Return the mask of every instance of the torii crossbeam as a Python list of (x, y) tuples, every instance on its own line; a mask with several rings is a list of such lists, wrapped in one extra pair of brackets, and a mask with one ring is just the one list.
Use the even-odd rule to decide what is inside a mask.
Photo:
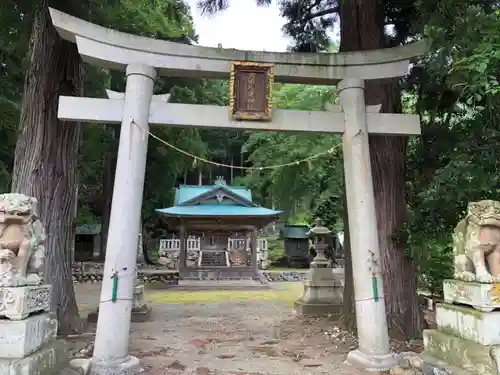
[[(187, 127), (218, 128), (246, 130), (333, 133), (343, 133), (345, 129), (344, 116), (341, 106), (335, 105), (328, 106), (326, 111), (273, 110), (273, 120), (268, 122), (244, 121), (234, 121), (228, 115), (228, 107), (209, 105), (179, 104), (167, 102), (168, 94), (166, 95), (154, 95), (150, 105), (148, 121), (149, 125), (165, 125)], [(121, 123), (123, 119), (124, 94), (108, 91), (109, 99), (104, 99), (60, 96), (58, 116), (60, 120), (106, 123)], [(371, 106), (366, 108), (367, 114), (367, 125), (369, 134), (404, 135), (420, 135), (420, 119), (418, 115), (377, 113), (381, 106)]]

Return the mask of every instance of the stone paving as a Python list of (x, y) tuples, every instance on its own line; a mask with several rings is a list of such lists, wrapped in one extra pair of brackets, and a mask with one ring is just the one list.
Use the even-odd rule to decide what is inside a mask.
[[(145, 368), (145, 375), (168, 375), (172, 374), (197, 375), (267, 375), (366, 374), (344, 363), (345, 354), (349, 351), (350, 344), (335, 341), (327, 334), (335, 323), (327, 319), (303, 320), (294, 316), (291, 302), (300, 291), (300, 285), (295, 285), (292, 292), (274, 284), (270, 290), (230, 291), (203, 291), (147, 290), (146, 297), (153, 309), (153, 321), (145, 323), (132, 323), (130, 352), (140, 358)], [(83, 315), (96, 306), (99, 298), (99, 285), (93, 284), (74, 285)]]

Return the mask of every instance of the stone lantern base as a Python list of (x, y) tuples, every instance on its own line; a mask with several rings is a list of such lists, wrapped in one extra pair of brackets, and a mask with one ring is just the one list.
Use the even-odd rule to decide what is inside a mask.
[[(131, 315), (131, 322), (145, 322), (150, 320), (152, 310), (144, 299), (144, 285), (136, 285), (134, 289), (132, 310)], [(86, 320), (91, 323), (96, 323), (98, 318), (99, 308), (97, 307), (96, 311), (90, 312)]]
[(150, 320), (151, 316), (152, 309), (151, 308), (144, 299), (144, 285), (136, 285), (134, 291), (134, 296), (132, 309), (131, 316), (131, 322), (145, 322)]
[(324, 316), (327, 315), (338, 315), (341, 311), (343, 298), (342, 289), (343, 291), (341, 276), (333, 273), (332, 267), (315, 267), (322, 264), (312, 264), (308, 273), (307, 278), (303, 283), (304, 287), (303, 295), (293, 304), (298, 315)]

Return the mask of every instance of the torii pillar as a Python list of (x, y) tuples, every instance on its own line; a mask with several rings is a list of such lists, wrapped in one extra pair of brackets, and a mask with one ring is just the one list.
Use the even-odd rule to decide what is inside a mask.
[(140, 367), (139, 359), (128, 354), (129, 336), (136, 273), (137, 245), (139, 230), (138, 219), (141, 213), (145, 174), (149, 127), (148, 121), (150, 106), (153, 94), (153, 86), (156, 75), (155, 68), (142, 65), (129, 65), (126, 70), (127, 80), (116, 169), (109, 230), (106, 247), (106, 253), (94, 350), (91, 365), (90, 375), (134, 374)]
[(387, 325), (383, 283), (381, 272), (381, 262), (373, 184), (368, 138), (367, 123), (367, 111), (365, 105), (364, 91), (365, 85), (362, 79), (348, 78), (341, 81), (338, 86), (341, 107), (344, 114), (345, 128), (343, 136), (343, 147), (344, 169), (347, 198), (349, 228), (354, 286), (355, 304), (358, 334), (358, 348), (347, 355), (347, 362), (371, 371), (381, 371), (389, 369), (397, 364), (396, 357), (391, 353)]

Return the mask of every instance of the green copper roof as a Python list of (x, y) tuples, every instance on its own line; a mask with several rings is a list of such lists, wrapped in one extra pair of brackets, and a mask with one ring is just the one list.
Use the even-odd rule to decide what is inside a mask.
[(212, 216), (240, 216), (249, 217), (276, 216), (280, 215), (282, 211), (273, 210), (261, 207), (250, 207), (231, 205), (213, 205), (203, 204), (205, 205), (187, 206), (179, 206), (156, 210), (157, 212), (170, 215), (168, 216), (203, 216), (207, 217)]
[(214, 184), (215, 185), (204, 185), (200, 186), (194, 185), (180, 185), (176, 190), (174, 203), (175, 207), (184, 203), (210, 191), (221, 186), (223, 186), (232, 192), (236, 195), (248, 201), (252, 202), (252, 197), (251, 190), (245, 187)]
[(257, 205), (252, 202), (252, 197), (251, 190), (245, 187), (235, 186), (229, 186), (219, 181), (212, 185), (197, 186), (189, 185), (181, 185), (176, 190), (175, 198), (173, 207), (155, 210), (158, 212), (170, 216), (196, 216), (201, 217), (234, 216), (256, 217), (271, 216), (276, 216), (281, 215), (282, 211), (268, 209)]
[(96, 235), (100, 233), (101, 231), (101, 224), (86, 224), (78, 226), (76, 228), (75, 234), (79, 235), (84, 234)]
[(286, 225), (282, 230), (282, 234), (284, 238), (295, 239), (307, 239), (308, 237), (307, 232), (308, 232), (310, 228), (308, 226), (304, 225)]

